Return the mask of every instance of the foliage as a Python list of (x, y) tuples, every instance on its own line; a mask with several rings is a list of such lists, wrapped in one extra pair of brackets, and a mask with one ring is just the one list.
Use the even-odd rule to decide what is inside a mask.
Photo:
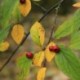
[(60, 39), (61, 38), (69, 35), (73, 33), (80, 28), (80, 24), (79, 26), (80, 20), (80, 9), (78, 10), (77, 10), (73, 16), (68, 20), (66, 21), (61, 25), (60, 24), (60, 28), (59, 26), (54, 35), (54, 36), (56, 39)]
[(18, 80), (24, 80), (25, 79), (27, 75), (29, 75), (31, 64), (32, 66), (32, 61), (26, 58), (24, 54), (23, 56), (19, 57), (17, 61), (17, 65), (20, 70), (19, 74), (18, 75)]
[[(30, 53), (30, 56), (28, 53), (28, 58), (25, 53), (17, 60), (17, 64), (20, 70), (20, 72), (17, 78), (19, 79), (17, 80), (24, 80), (27, 75), (29, 74), (32, 63), (33, 61), (33, 65), (34, 65), (39, 68), (37, 75), (37, 80), (44, 80), (45, 74), (47, 69), (45, 64), (47, 63), (45, 62), (51, 62), (52, 60), (55, 61), (55, 62), (60, 70), (61, 70), (72, 80), (80, 80), (80, 65), (80, 61), (75, 55), (73, 51), (70, 50), (80, 50), (80, 35), (79, 37), (80, 31), (79, 32), (80, 24), (80, 9), (75, 12), (75, 14), (70, 19), (66, 21), (61, 25), (58, 28), (54, 34), (54, 38), (57, 39), (59, 39), (63, 37), (69, 36), (71, 37), (69, 46), (65, 47), (67, 45), (63, 46), (59, 46), (60, 50), (58, 53), (54, 51), (50, 51), (49, 47), (58, 45), (53, 41), (49, 41), (49, 44), (48, 42), (46, 46), (44, 49), (45, 35), (45, 30), (43, 26), (40, 21), (36, 21), (32, 26), (29, 33), (25, 35), (25, 33), (24, 26), (21, 24), (15, 24), (12, 29), (11, 31), (11, 35), (13, 39), (18, 45), (18, 48), (12, 53), (16, 52), (23, 42), (21, 41), (25, 41), (28, 35), (30, 34), (31, 38), (35, 43), (36, 45), (40, 46), (41, 50), (37, 52), (35, 52), (35, 54)], [(31, 6), (31, 1), (29, 0), (25, 0), (27, 1), (23, 4), (20, 4), (18, 0), (5, 0), (7, 1), (3, 1), (2, 9), (0, 11), (3, 14), (0, 14), (2, 17), (1, 21), (0, 19), (0, 24), (2, 29), (0, 31), (0, 52), (4, 52), (4, 51), (8, 50), (9, 46), (9, 42), (3, 40), (7, 39), (6, 38), (8, 34), (12, 24), (10, 20), (12, 19), (12, 15), (17, 16), (22, 15), (22, 17), (23, 17), (27, 16), (30, 12), (32, 7)], [(52, 30), (51, 33), (50, 40), (52, 37)], [(20, 17), (16, 17), (14, 18), (18, 18)], [(19, 8), (19, 9), (17, 8), (18, 6)], [(40, 0), (35, 0), (38, 1)], [(43, 18), (45, 15), (42, 17)], [(74, 4), (73, 6), (75, 6)], [(7, 12), (7, 16), (6, 14)], [(31, 59), (32, 58), (34, 59)]]
[(69, 45), (71, 49), (78, 50), (80, 50), (80, 31), (79, 31), (75, 33), (71, 36), (70, 45)]
[(14, 25), (12, 30), (11, 33), (12, 37), (17, 44), (20, 44), (22, 40), (24, 37), (24, 29), (23, 25), (19, 24), (15, 24), (17, 25)]
[(61, 50), (61, 52), (60, 53), (56, 55), (55, 60), (56, 63), (60, 70), (61, 70), (68, 76), (70, 76), (68, 77), (72, 80), (80, 80), (80, 62), (77, 58), (75, 54), (68, 48), (63, 46), (60, 46)]
[(41, 46), (43, 45), (45, 38), (45, 31), (41, 24), (42, 23), (36, 22), (35, 22), (31, 28), (30, 33), (32, 40), (37, 44)]

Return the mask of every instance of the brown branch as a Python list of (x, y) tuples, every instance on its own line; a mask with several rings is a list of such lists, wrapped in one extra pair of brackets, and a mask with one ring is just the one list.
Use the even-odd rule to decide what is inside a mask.
[[(28, 37), (30, 33), (31, 32), (28, 32), (22, 41), (18, 46), (12, 53), (10, 57), (8, 59), (2, 66), (0, 69), (0, 73), (4, 68), (10, 61), (16, 53), (18, 49), (22, 46)], [(43, 15), (39, 21), (40, 23), (49, 13), (59, 5), (60, 1), (58, 2), (54, 5)]]

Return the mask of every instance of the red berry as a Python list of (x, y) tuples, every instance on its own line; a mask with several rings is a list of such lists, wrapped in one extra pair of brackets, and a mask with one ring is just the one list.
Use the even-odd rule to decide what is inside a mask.
[(26, 0), (20, 0), (21, 5), (22, 4), (25, 4), (26, 2)]
[(60, 48), (56, 45), (55, 46), (51, 46), (50, 45), (49, 50), (53, 52), (58, 53), (60, 52)]
[(33, 58), (33, 54), (30, 52), (29, 51), (26, 55), (27, 58), (32, 59)]

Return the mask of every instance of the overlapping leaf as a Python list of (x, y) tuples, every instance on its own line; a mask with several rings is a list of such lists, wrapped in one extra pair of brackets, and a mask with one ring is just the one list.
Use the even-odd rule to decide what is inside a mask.
[(35, 22), (32, 27), (30, 31), (30, 34), (33, 41), (37, 44), (41, 46), (43, 45), (45, 38), (45, 31), (41, 24), (42, 23), (36, 22)]
[(20, 7), (20, 11), (23, 16), (27, 16), (29, 13), (31, 9), (31, 4), (30, 0), (26, 0), (26, 3), (24, 4), (20, 4), (19, 9)]
[(6, 40), (5, 42), (0, 43), (0, 52), (4, 52), (4, 51), (8, 50), (9, 46), (9, 44)]
[(49, 49), (50, 46), (54, 46), (56, 44), (54, 42), (50, 42), (45, 51), (45, 57), (48, 62), (51, 62), (54, 57), (55, 57), (56, 53), (55, 52), (51, 52)]
[(59, 27), (56, 31), (54, 35), (56, 39), (60, 39), (62, 37), (68, 36), (69, 35), (76, 31), (80, 28), (80, 24), (79, 26), (80, 22), (80, 9), (78, 10), (77, 10), (73, 16), (72, 15), (72, 19), (71, 17), (70, 19), (66, 21), (60, 26)]
[(46, 71), (46, 68), (44, 67), (40, 69), (37, 74), (37, 80), (44, 80)]
[(55, 60), (56, 63), (60, 70), (62, 70), (64, 73), (65, 74), (71, 79), (69, 80), (80, 80), (80, 62), (76, 56), (69, 48), (61, 46), (61, 52), (60, 53), (56, 55)]
[(42, 67), (41, 66), (44, 59), (44, 51), (40, 51), (40, 52), (35, 54), (33, 58), (33, 64), (36, 66)]
[(78, 32), (74, 33), (75, 34), (71, 36), (70, 46), (69, 44), (70, 48), (78, 50), (80, 50), (80, 31), (79, 30)]
[(22, 25), (18, 24), (14, 25), (14, 26), (11, 32), (12, 37), (17, 44), (20, 44), (24, 36), (24, 27)]
[(19, 73), (18, 78), (17, 76), (18, 80), (25, 80), (28, 75), (30, 71), (30, 69), (32, 62), (31, 60), (26, 58), (26, 56), (20, 56), (22, 57), (18, 59), (17, 62), (18, 68), (20, 72)]

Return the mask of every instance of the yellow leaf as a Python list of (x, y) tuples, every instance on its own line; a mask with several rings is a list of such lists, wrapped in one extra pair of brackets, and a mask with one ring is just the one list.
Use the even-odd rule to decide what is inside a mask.
[(56, 44), (54, 42), (50, 42), (45, 51), (45, 57), (48, 62), (51, 62), (54, 57), (55, 57), (56, 53), (55, 52), (51, 52), (49, 49), (49, 46), (54, 46)]
[(30, 31), (30, 34), (33, 41), (37, 44), (41, 46), (44, 44), (45, 36), (45, 31), (41, 24), (39, 22), (35, 22), (32, 27)]
[(18, 24), (16, 26), (15, 24), (11, 32), (11, 35), (14, 41), (18, 44), (20, 44), (24, 36), (24, 27), (22, 25)]
[(40, 52), (35, 54), (33, 58), (33, 63), (35, 66), (39, 66), (40, 67), (41, 66), (44, 59), (44, 51), (40, 51)]
[(73, 8), (74, 7), (80, 8), (80, 2), (73, 4)]
[(9, 46), (9, 44), (6, 40), (5, 42), (0, 43), (0, 52), (4, 52), (4, 51), (8, 50)]
[(20, 11), (23, 16), (27, 16), (31, 10), (31, 1), (30, 0), (26, 0), (26, 3), (24, 4), (20, 4), (19, 9), (20, 7)]
[(37, 74), (37, 80), (44, 80), (46, 71), (46, 68), (44, 67), (40, 69)]

